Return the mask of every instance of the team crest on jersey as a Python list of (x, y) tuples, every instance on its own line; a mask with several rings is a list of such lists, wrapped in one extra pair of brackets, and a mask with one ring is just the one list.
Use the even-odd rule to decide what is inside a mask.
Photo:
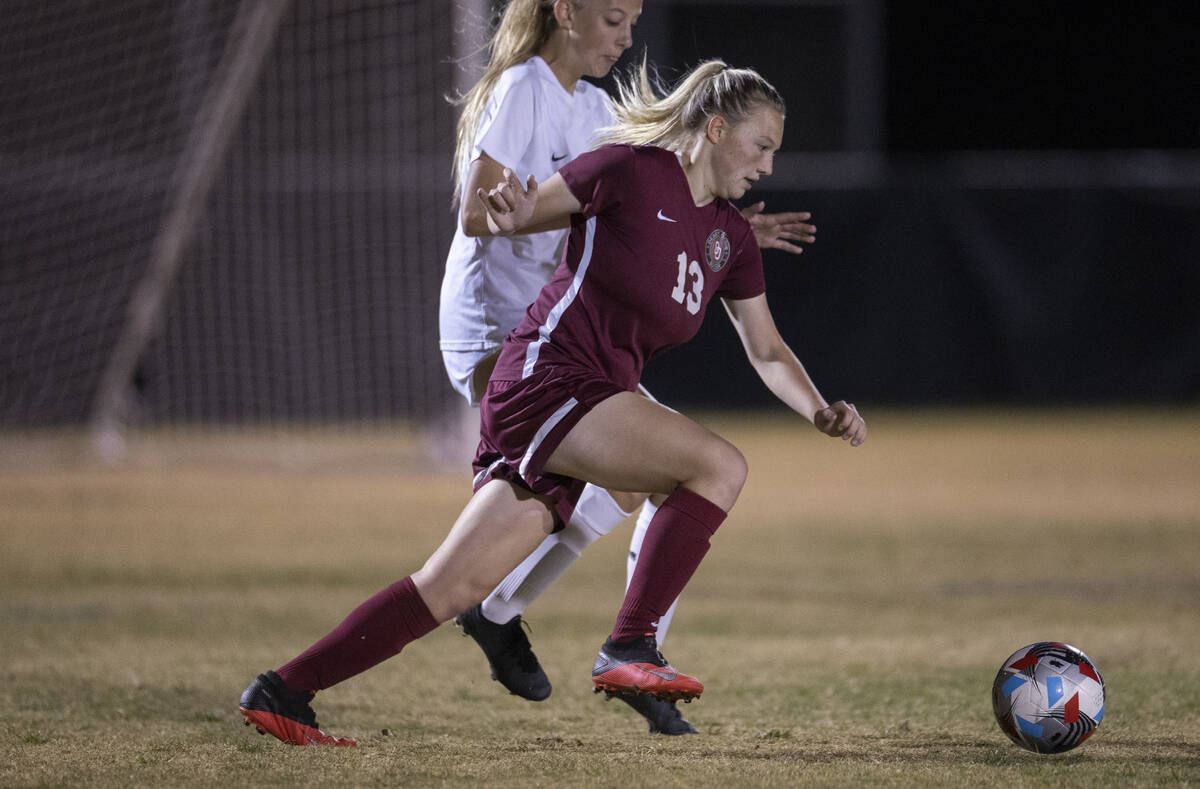
[(731, 252), (731, 245), (725, 232), (719, 228), (712, 231), (705, 242), (705, 254), (706, 262), (711, 271), (718, 272), (724, 267), (729, 260)]

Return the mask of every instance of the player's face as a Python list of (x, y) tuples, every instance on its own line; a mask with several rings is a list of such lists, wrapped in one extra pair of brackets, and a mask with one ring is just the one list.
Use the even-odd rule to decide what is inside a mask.
[(582, 5), (573, 6), (572, 23), (569, 39), (572, 52), (581, 72), (586, 75), (598, 78), (606, 76), (621, 56), (632, 44), (632, 29), (641, 13), (642, 0), (586, 0)]
[(747, 118), (737, 125), (728, 126), (715, 147), (713, 159), (717, 196), (732, 200), (738, 199), (751, 189), (762, 176), (771, 174), (773, 169), (773, 158), (781, 143), (784, 126), (784, 118), (776, 109), (760, 104)]

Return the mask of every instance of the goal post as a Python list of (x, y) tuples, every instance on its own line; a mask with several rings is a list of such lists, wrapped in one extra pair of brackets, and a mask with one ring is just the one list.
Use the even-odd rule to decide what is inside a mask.
[(98, 448), (117, 458), (127, 432), (176, 425), (282, 428), (352, 424), (367, 427), (436, 424), (455, 401), (438, 350), (438, 293), (453, 226), (451, 162), (456, 108), (445, 100), (470, 78), (493, 11), (487, 0), (345, 0), (298, 3), (281, 0), (93, 0), (72, 4), (16, 0), (0, 30), (0, 208), (0, 430), (85, 428)]
[(147, 270), (130, 297), (128, 316), (100, 378), (91, 418), (93, 446), (102, 459), (112, 460), (123, 454), (129, 392), (138, 361), (160, 321), (163, 306), (185, 250), (203, 210), (209, 191), (252, 90), (289, 0), (242, 0), (222, 57), (179, 161), (170, 207), (155, 238)]

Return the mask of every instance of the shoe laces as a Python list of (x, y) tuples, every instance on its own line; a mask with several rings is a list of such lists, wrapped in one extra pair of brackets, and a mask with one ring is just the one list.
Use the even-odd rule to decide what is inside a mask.
[(532, 632), (531, 626), (521, 617), (517, 617), (516, 622), (506, 627), (509, 632), (509, 639), (504, 648), (505, 653), (515, 658), (522, 671), (526, 673), (531, 673), (537, 670), (539, 664), (532, 650), (526, 631)]

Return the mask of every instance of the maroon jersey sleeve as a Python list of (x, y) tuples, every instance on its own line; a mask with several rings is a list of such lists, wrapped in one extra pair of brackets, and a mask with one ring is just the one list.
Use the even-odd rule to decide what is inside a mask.
[(748, 299), (761, 295), (765, 292), (765, 284), (761, 253), (749, 224), (731, 204), (730, 209), (734, 216), (730, 221), (730, 244), (732, 248), (730, 270), (715, 295), (720, 298), (736, 300)]
[(627, 145), (608, 145), (581, 155), (559, 170), (569, 189), (582, 205), (580, 212), (584, 217), (591, 217), (619, 204), (622, 187), (636, 182), (633, 165), (635, 153), (632, 147)]

